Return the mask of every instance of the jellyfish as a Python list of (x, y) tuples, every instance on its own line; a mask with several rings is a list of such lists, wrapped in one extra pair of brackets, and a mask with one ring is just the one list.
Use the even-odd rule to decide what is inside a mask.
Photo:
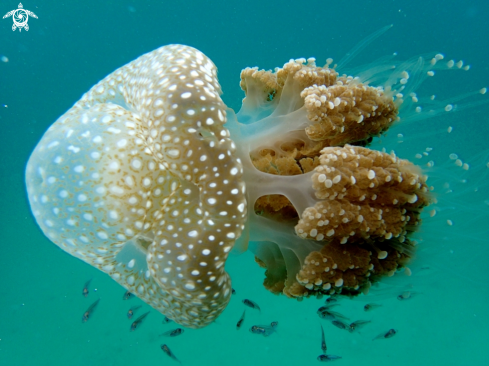
[(438, 54), (430, 61), (419, 59), (400, 62), (389, 59), (355, 74), (339, 74), (329, 59), (323, 67), (317, 67), (315, 59), (294, 59), (272, 72), (249, 67), (242, 71), (240, 85), (246, 95), (239, 113), (227, 108), (221, 99), (216, 66), (202, 52), (184, 45), (167, 45), (140, 57), (98, 82), (47, 130), (30, 157), (26, 170), (27, 193), (34, 217), (44, 234), (63, 250), (102, 271), (157, 310), (185, 327), (198, 328), (211, 324), (225, 308), (231, 296), (231, 282), (224, 266), (230, 251), (252, 251), (258, 264), (266, 269), (265, 288), (298, 299), (317, 294), (339, 294), (353, 296), (367, 292), (371, 285), (402, 270), (406, 271), (417, 249), (412, 236), (419, 231), (423, 209), (436, 201), (424, 170), (393, 153), (368, 148), (375, 139), (399, 123), (408, 123), (449, 111), (437, 107), (427, 113), (419, 111), (418, 87), (433, 71), (454, 66), (440, 66)]

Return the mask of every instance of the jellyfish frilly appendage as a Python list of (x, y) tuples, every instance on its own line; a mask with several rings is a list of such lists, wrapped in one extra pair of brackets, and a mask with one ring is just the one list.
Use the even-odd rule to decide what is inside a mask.
[[(332, 67), (330, 58), (324, 67), (318, 67), (314, 58), (292, 60), (271, 72), (250, 67), (242, 71), (240, 85), (245, 94), (241, 110), (227, 124), (235, 141), (239, 141), (238, 152), (245, 167), (249, 217), (246, 234), (258, 265), (266, 269), (264, 286), (274, 293), (281, 293), (300, 300), (306, 296), (340, 294), (351, 296), (367, 293), (372, 284), (401, 271), (410, 272), (408, 265), (415, 256), (417, 242), (411, 237), (420, 227), (422, 209), (433, 202), (434, 198), (426, 182), (427, 177), (421, 168), (393, 154), (366, 148), (374, 138), (382, 136), (395, 124), (416, 121), (452, 111), (455, 107), (430, 103), (415, 93), (423, 81), (433, 76), (434, 70), (453, 69), (454, 61), (442, 63), (443, 55), (437, 54), (430, 59), (418, 58), (404, 62), (393, 61), (359, 72), (358, 76), (341, 75)], [(432, 109), (424, 114), (420, 103)], [(474, 99), (467, 106), (485, 102)]]
[(64, 250), (108, 274), (125, 288), (168, 317), (187, 327), (200, 328), (213, 322), (229, 303), (231, 292), (230, 278), (223, 267), (227, 256), (243, 229), (246, 216), (246, 203), (242, 166), (226, 127), (226, 107), (221, 99), (216, 67), (203, 53), (189, 46), (169, 45), (144, 55), (114, 72), (98, 83), (49, 128), (29, 159), (26, 171), (27, 190), (32, 210), (39, 225), (48, 238)]
[(342, 148), (325, 148), (320, 158), (321, 165), (316, 168), (312, 178), (317, 198), (321, 200), (312, 207), (305, 210), (295, 229), (299, 237), (328, 242), (320, 251), (309, 254), (296, 278), (299, 284), (311, 291), (334, 290), (348, 295), (368, 290), (370, 283), (387, 275), (392, 276), (395, 271), (405, 266), (414, 253), (414, 247), (409, 238), (410, 234), (416, 231), (421, 222), (420, 213), (432, 200), (426, 180), (419, 167), (394, 155), (355, 146), (346, 145)]

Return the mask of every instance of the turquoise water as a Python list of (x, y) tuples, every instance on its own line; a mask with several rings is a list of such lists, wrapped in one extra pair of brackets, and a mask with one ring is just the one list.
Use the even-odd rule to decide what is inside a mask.
[[(180, 338), (164, 339), (158, 335), (176, 326), (162, 324), (163, 316), (153, 310), (137, 332), (128, 332), (131, 322), (125, 315), (129, 307), (142, 304), (139, 314), (152, 309), (138, 299), (123, 301), (124, 289), (104, 274), (61, 251), (42, 234), (31, 215), (25, 191), (24, 168), (29, 155), (47, 128), (93, 85), (109, 73), (142, 54), (169, 43), (184, 43), (202, 50), (217, 65), (225, 103), (238, 111), (243, 94), (239, 87), (239, 71), (249, 65), (267, 69), (280, 66), (292, 58), (316, 56), (319, 64), (329, 56), (338, 61), (359, 42), (388, 23), (395, 26), (352, 61), (351, 66), (365, 64), (396, 51), (401, 59), (436, 51), (471, 65), (470, 72), (447, 72), (447, 77), (426, 84), (426, 95), (436, 92), (441, 99), (475, 91), (489, 84), (488, 47), (487, 41), (489, 6), (486, 1), (462, 2), (385, 2), (381, 4), (360, 1), (336, 4), (313, 0), (305, 5), (289, 2), (172, 2), (31, 2), (22, 4), (39, 17), (29, 19), (29, 31), (12, 31), (11, 17), (0, 21), (0, 52), (9, 62), (0, 61), (0, 106), (0, 144), (0, 228), (3, 235), (0, 250), (0, 365), (111, 365), (172, 364), (159, 345), (166, 342), (184, 365), (297, 365), (316, 364), (320, 349), (320, 324), (324, 327), (329, 353), (344, 357), (337, 364), (362, 365), (483, 365), (489, 336), (487, 254), (488, 193), (487, 170), (488, 104), (465, 109), (473, 99), (460, 102), (461, 112), (396, 127), (373, 146), (394, 148), (400, 156), (421, 164), (429, 159), (417, 161), (414, 155), (433, 147), (431, 158), (438, 162), (432, 174), (441, 181), (468, 180), (451, 195), (439, 191), (441, 214), (425, 221), (419, 236), (424, 239), (413, 268), (430, 267), (402, 281), (402, 286), (411, 284), (416, 296), (406, 301), (397, 301), (397, 287), (382, 289), (370, 296), (341, 303), (340, 312), (351, 318), (373, 321), (359, 334), (349, 334), (318, 318), (315, 312), (325, 301), (310, 298), (300, 302), (273, 295), (262, 288), (263, 272), (254, 262), (252, 253), (231, 256), (226, 265), (237, 293), (216, 323), (201, 330), (188, 329)], [(248, 311), (244, 328), (236, 332), (236, 324), (243, 310), (243, 298), (251, 298), (262, 306), (261, 313)], [(251, 324), (264, 324), (279, 320), (278, 332), (267, 338), (249, 333)], [(447, 160), (453, 152), (472, 165), (466, 174)], [(89, 321), (82, 325), (81, 314), (98, 298), (102, 300)], [(372, 338), (391, 327), (399, 331), (394, 338), (372, 342)], [(369, 301), (384, 304), (379, 311), (364, 314), (362, 306)], [(90, 297), (80, 295), (85, 282), (92, 277)], [(1, 2), (3, 15), (18, 6), (15, 2)], [(453, 133), (438, 134), (448, 126), (453, 126)], [(403, 133), (405, 142), (399, 145), (397, 133)], [(447, 226), (446, 219), (453, 220), (454, 226)]]

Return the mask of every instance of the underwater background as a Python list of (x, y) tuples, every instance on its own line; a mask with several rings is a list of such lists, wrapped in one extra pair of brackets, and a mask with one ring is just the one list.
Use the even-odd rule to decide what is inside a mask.
[[(239, 87), (239, 73), (244, 67), (258, 66), (267, 70), (282, 65), (291, 58), (315, 57), (320, 65), (330, 56), (338, 61), (360, 41), (387, 24), (395, 25), (351, 61), (351, 66), (362, 65), (396, 52), (401, 60), (427, 53), (439, 53), (472, 65), (468, 72), (452, 72), (431, 87), (447, 97), (462, 95), (489, 85), (489, 4), (486, 0), (472, 1), (266, 1), (28, 1), (21, 4), (39, 17), (29, 18), (29, 31), (12, 31), (12, 17), (0, 20), (0, 365), (156, 365), (177, 363), (162, 352), (159, 346), (165, 342), (184, 365), (317, 365), (323, 325), (329, 353), (343, 357), (334, 363), (346, 365), (486, 365), (489, 340), (489, 264), (489, 200), (488, 169), (467, 172), (467, 186), (453, 202), (446, 200), (453, 226), (425, 219), (421, 233), (429, 250), (418, 252), (419, 268), (429, 268), (407, 282), (417, 296), (405, 301), (396, 300), (399, 293), (386, 291), (352, 300), (342, 300), (338, 311), (352, 319), (372, 320), (360, 333), (348, 333), (319, 318), (315, 312), (325, 301), (312, 298), (300, 302), (270, 293), (262, 287), (264, 275), (250, 252), (231, 256), (226, 263), (236, 293), (225, 311), (214, 324), (200, 330), (188, 329), (180, 337), (164, 338), (158, 335), (175, 327), (175, 323), (162, 324), (163, 316), (138, 299), (122, 300), (125, 290), (106, 275), (60, 250), (43, 235), (31, 214), (25, 190), (24, 171), (28, 157), (48, 127), (100, 79), (146, 52), (170, 43), (188, 44), (204, 52), (217, 65), (225, 104), (238, 111), (244, 94)], [(484, 104), (470, 108), (470, 98), (459, 103), (468, 106), (440, 121), (455, 128), (451, 134), (437, 135), (429, 119), (398, 127), (407, 140), (398, 145), (395, 131), (375, 141), (374, 148), (394, 148), (399, 156), (420, 164), (414, 156), (430, 146), (446, 161), (450, 153), (457, 153), (476, 167), (489, 163), (489, 105)], [(139, 314), (152, 310), (140, 329), (132, 333), (126, 314), (130, 307), (141, 304)], [(247, 331), (254, 324), (266, 324), (278, 320), (278, 332), (266, 338)], [(236, 325), (244, 309), (241, 300), (247, 298), (260, 303), (261, 313), (248, 310), (245, 325), (237, 332)], [(437, 174), (449, 180), (463, 174), (449, 163), (441, 164)], [(97, 298), (102, 299), (89, 322), (82, 324), (81, 316)], [(1, 15), (19, 7), (17, 1), (0, 1)], [(394, 338), (371, 341), (380, 333), (394, 327), (398, 332)], [(383, 304), (380, 309), (365, 314), (362, 307), (369, 302)], [(81, 296), (84, 283), (92, 278), (89, 298)]]

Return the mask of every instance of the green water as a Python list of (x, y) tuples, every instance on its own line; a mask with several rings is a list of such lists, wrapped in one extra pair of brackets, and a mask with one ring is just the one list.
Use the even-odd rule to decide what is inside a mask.
[[(373, 321), (359, 334), (350, 334), (317, 317), (316, 309), (324, 304), (324, 300), (309, 299), (299, 302), (271, 294), (263, 288), (263, 270), (255, 264), (252, 253), (231, 256), (226, 265), (237, 293), (216, 323), (201, 330), (188, 329), (178, 338), (164, 339), (158, 335), (174, 328), (175, 324), (162, 325), (163, 316), (136, 298), (123, 302), (124, 289), (104, 274), (61, 251), (42, 234), (31, 215), (25, 191), (24, 168), (30, 154), (46, 129), (100, 79), (142, 54), (169, 43), (182, 43), (198, 48), (217, 64), (225, 104), (238, 110), (244, 93), (239, 89), (239, 72), (248, 65), (267, 69), (280, 66), (292, 58), (315, 56), (321, 65), (328, 56), (339, 60), (362, 39), (388, 23), (395, 26), (358, 56), (351, 64), (364, 64), (395, 52), (403, 59), (429, 52), (439, 52), (470, 63), (471, 71), (452, 73), (453, 77), (426, 86), (446, 96), (468, 93), (489, 84), (488, 2), (437, 1), (343, 2), (312, 1), (300, 6), (299, 2), (221, 1), (88, 1), (30, 1), (22, 4), (39, 18), (29, 18), (29, 31), (12, 31), (12, 17), (0, 20), (0, 53), (9, 59), (0, 62), (0, 233), (0, 365), (150, 365), (177, 364), (164, 354), (159, 346), (165, 342), (184, 365), (315, 365), (320, 352), (320, 323), (325, 329), (328, 352), (343, 357), (336, 365), (483, 365), (487, 363), (489, 282), (487, 270), (489, 207), (482, 202), (489, 199), (487, 180), (477, 181), (488, 174), (481, 167), (488, 162), (489, 108), (487, 104), (444, 117), (432, 123), (455, 126), (451, 134), (429, 135), (439, 127), (426, 121), (397, 127), (377, 145), (396, 149), (399, 155), (417, 162), (415, 156), (430, 145), (441, 163), (454, 151), (471, 164), (467, 187), (459, 189), (460, 196), (440, 198), (445, 206), (454, 208), (445, 214), (455, 225), (448, 227), (444, 218), (426, 219), (420, 235), (425, 241), (418, 254), (419, 268), (426, 266), (431, 268), (402, 283), (412, 285), (416, 296), (407, 301), (397, 301), (395, 288), (370, 298), (342, 302), (339, 311), (354, 320), (363, 319)], [(139, 314), (152, 310), (138, 331), (129, 333), (131, 321), (126, 318), (127, 309), (141, 303)], [(252, 324), (265, 324), (278, 320), (278, 332), (267, 338), (249, 333)], [(242, 314), (244, 297), (259, 302), (262, 312), (247, 311), (246, 324), (237, 332), (236, 323)], [(452, 181), (464, 173), (443, 162), (435, 173)], [(99, 297), (101, 301), (89, 322), (82, 324), (81, 315)], [(371, 341), (381, 332), (394, 327), (399, 333), (391, 339)], [(367, 314), (361, 309), (367, 301), (384, 304), (379, 310)], [(0, 14), (17, 8), (17, 2), (1, 1)], [(80, 295), (85, 282), (92, 277), (90, 297)], [(403, 133), (407, 141), (398, 145), (396, 133)]]

